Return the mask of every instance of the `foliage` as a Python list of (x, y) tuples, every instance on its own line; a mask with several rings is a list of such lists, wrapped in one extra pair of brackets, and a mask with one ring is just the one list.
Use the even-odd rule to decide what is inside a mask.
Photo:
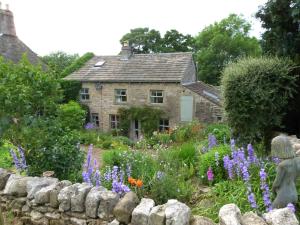
[(120, 116), (120, 128), (122, 132), (125, 136), (129, 134), (130, 125), (131, 121), (137, 120), (141, 121), (142, 133), (147, 136), (153, 135), (151, 134), (158, 129), (159, 121), (163, 115), (163, 111), (160, 109), (154, 108), (147, 106), (143, 107), (137, 107), (123, 108), (119, 108), (118, 113)]
[(61, 76), (62, 78), (74, 72), (79, 69), (88, 61), (95, 56), (94, 55), (94, 54), (90, 52), (89, 52), (87, 53), (86, 53), (82, 56), (80, 57), (76, 60), (70, 65), (64, 69), (61, 73)]
[(80, 129), (82, 128), (85, 121), (86, 115), (86, 114), (85, 110), (81, 108), (80, 104), (74, 101), (71, 101), (65, 104), (62, 104), (58, 107), (57, 116), (62, 126), (70, 128), (71, 130), (74, 129)]
[(33, 117), (47, 116), (55, 114), (57, 103), (61, 98), (61, 94), (58, 82), (50, 75), (42, 70), (42, 68), (31, 65), (27, 59), (24, 57), (18, 64), (14, 64), (7, 62), (2, 58), (0, 58), (0, 103), (2, 107), (0, 109), (0, 121), (9, 126), (15, 124), (19, 124)]
[(207, 27), (202, 30), (195, 39), (196, 55), (197, 64), (199, 65), (198, 72), (199, 79), (210, 84), (216, 85), (220, 84), (221, 73), (223, 69), (229, 62), (234, 61), (243, 56), (259, 56), (261, 53), (261, 49), (258, 40), (254, 37), (250, 37), (249, 34), (251, 27), (250, 23), (243, 18), (234, 14), (232, 14), (226, 18)]
[(161, 177), (162, 178), (157, 178), (157, 177), (153, 180), (151, 184), (150, 195), (151, 198), (154, 199), (156, 204), (162, 204), (166, 203), (169, 199), (177, 199), (180, 201), (184, 202), (188, 202), (191, 197), (193, 189), (191, 180), (185, 180), (185, 178), (181, 175), (183, 174), (169, 173), (163, 173), (166, 174)]
[(133, 52), (138, 54), (143, 53), (148, 53), (171, 52), (185, 52), (192, 51), (194, 47), (194, 39), (190, 34), (185, 35), (173, 29), (166, 32), (163, 38), (159, 31), (153, 29), (149, 30), (149, 28), (136, 28), (130, 30), (130, 32), (126, 34), (121, 38), (120, 42), (122, 43), (128, 41), (133, 48)]
[(214, 147), (206, 153), (203, 154), (199, 156), (199, 160), (198, 165), (199, 163), (199, 174), (202, 179), (203, 182), (207, 184), (208, 182), (207, 177), (206, 175), (209, 168), (210, 167), (211, 167), (214, 175), (214, 182), (217, 183), (221, 181), (226, 179), (227, 176), (224, 168), (223, 161), (223, 157), (231, 153), (230, 146), (228, 145), (221, 145)]
[(63, 91), (63, 99), (62, 103), (66, 103), (73, 100), (74, 101), (78, 101), (79, 99), (79, 92), (81, 88), (81, 83), (80, 81), (70, 80), (61, 80), (63, 79), (59, 80), (61, 87)]
[(282, 126), (281, 121), (286, 109), (288, 101), (296, 91), (296, 87), (295, 83), (296, 77), (291, 73), (293, 65), (291, 61), (283, 59), (268, 57), (250, 58), (242, 59), (237, 62), (230, 65), (225, 69), (222, 81), (225, 112), (226, 110), (229, 125), (232, 129), (234, 137), (238, 137), (240, 141), (244, 142), (263, 138), (267, 141), (270, 137), (271, 132), (274, 128)]
[(205, 137), (208, 137), (209, 134), (211, 134), (215, 136), (217, 140), (218, 143), (225, 143), (223, 142), (229, 143), (231, 137), (230, 130), (229, 126), (227, 124), (223, 123), (217, 123), (215, 124), (211, 124), (207, 125), (204, 130)]
[(71, 55), (61, 51), (56, 51), (58, 52), (49, 53), (51, 54), (42, 57), (43, 60), (56, 75), (56, 78), (61, 78), (61, 73), (69, 66), (75, 61), (79, 58), (78, 54), (71, 54)]
[(9, 149), (13, 147), (14, 146), (9, 143), (10, 142), (5, 141), (0, 147), (0, 168), (9, 169), (11, 168), (13, 164), (12, 163), (12, 158), (9, 152)]
[(178, 127), (171, 131), (171, 139), (175, 142), (181, 143), (186, 141), (199, 138), (200, 135), (201, 137), (201, 132), (203, 128), (203, 126), (197, 121), (192, 121), (192, 122), (184, 124)]
[(295, 60), (298, 64), (300, 61), (300, 35), (299, 31), (300, 9), (300, 4), (299, 0), (295, 0), (277, 1), (268, 0), (264, 6), (260, 7), (259, 11), (256, 13), (256, 17), (260, 19), (262, 23), (262, 27), (266, 29), (262, 35), (262, 46), (265, 53), (270, 53), (275, 54), (281, 56), (288, 56)]
[(23, 126), (19, 139), (20, 143), (25, 149), (25, 154), (28, 165), (28, 173), (31, 175), (40, 175), (45, 171), (51, 170), (55, 172), (55, 176), (61, 179), (68, 179), (75, 182), (80, 176), (80, 172), (82, 168), (83, 159), (84, 159), (83, 153), (78, 147), (79, 139), (78, 132), (72, 131), (68, 127), (64, 127), (55, 119), (47, 118), (49, 119), (38, 119), (33, 122), (30, 127)]

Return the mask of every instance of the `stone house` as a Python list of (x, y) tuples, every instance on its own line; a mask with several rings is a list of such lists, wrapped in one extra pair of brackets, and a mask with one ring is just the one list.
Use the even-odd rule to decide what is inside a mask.
[(35, 65), (40, 64), (45, 68), (46, 68), (46, 66), (34, 52), (17, 37), (14, 21), (13, 13), (9, 10), (8, 6), (7, 4), (6, 9), (2, 9), (1, 6), (1, 1), (0, 4), (0, 56), (4, 57), (7, 60), (11, 61), (17, 64), (25, 53), (27, 57), (30, 62)]
[[(74, 80), (82, 82), (82, 88), (80, 92), (80, 101), (89, 107), (91, 119), (96, 126), (101, 130), (106, 132), (118, 128), (120, 120), (118, 114), (119, 107), (144, 106), (156, 107), (163, 110), (166, 116), (160, 119), (158, 126), (159, 131), (164, 131), (179, 125), (181, 123), (188, 122), (197, 119), (205, 123), (216, 122), (222, 120), (221, 104), (219, 91), (213, 87), (196, 80), (196, 68), (193, 60), (192, 53), (170, 53), (148, 54), (133, 54), (130, 46), (124, 43), (120, 54), (115, 56), (95, 56), (85, 64), (82, 68), (66, 77), (65, 80)], [(141, 132), (141, 124), (139, 120), (131, 122), (130, 137), (134, 139), (140, 138)]]

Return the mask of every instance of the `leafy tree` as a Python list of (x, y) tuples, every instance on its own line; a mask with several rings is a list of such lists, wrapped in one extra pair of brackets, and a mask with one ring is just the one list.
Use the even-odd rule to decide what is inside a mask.
[(0, 57), (0, 106), (0, 120), (7, 125), (14, 123), (16, 124), (34, 117), (46, 116), (54, 114), (56, 110), (57, 104), (61, 99), (61, 92), (59, 84), (56, 79), (47, 72), (43, 71), (41, 67), (33, 66), (25, 57), (17, 64), (13, 64), (4, 60), (4, 59)]
[(162, 52), (166, 53), (171, 52), (183, 52), (192, 51), (194, 46), (194, 38), (190, 35), (184, 35), (173, 29), (169, 31), (168, 30), (162, 39), (160, 32), (156, 30), (147, 28), (134, 28), (136, 29), (131, 29), (130, 33), (125, 34), (120, 41), (122, 43), (128, 41), (133, 48), (133, 52), (137, 54), (144, 53), (158, 53)]
[(126, 34), (121, 38), (120, 42), (122, 43), (126, 41), (130, 42), (129, 43), (133, 48), (133, 52), (138, 54), (143, 53), (159, 52), (159, 51), (161, 44), (161, 37), (160, 32), (153, 29), (149, 30), (149, 28), (136, 28), (129, 31), (131, 32)]
[(250, 37), (249, 34), (251, 27), (250, 23), (241, 17), (234, 14), (231, 14), (230, 16), (205, 28), (195, 37), (196, 59), (198, 66), (198, 73), (199, 79), (213, 85), (219, 85), (222, 70), (229, 62), (234, 61), (243, 56), (259, 56), (261, 53), (261, 49), (258, 40), (254, 37)]
[(282, 120), (287, 108), (289, 99), (291, 99), (295, 93), (297, 87), (296, 82), (297, 76), (294, 75), (294, 64), (289, 60), (270, 57), (261, 57), (259, 58), (248, 58), (242, 59), (235, 63), (231, 64), (225, 68), (222, 80), (224, 103), (225, 110), (227, 114), (228, 122), (233, 131), (234, 136), (244, 143), (248, 143), (252, 141), (263, 139), (268, 147), (272, 131), (283, 126)]
[(63, 71), (75, 61), (79, 58), (79, 55), (77, 54), (70, 55), (64, 52), (60, 51), (58, 51), (42, 57), (43, 61), (47, 64), (52, 71), (55, 72), (57, 78), (60, 78)]
[(172, 30), (166, 32), (163, 38), (162, 43), (162, 47), (161, 52), (190, 52), (194, 50), (194, 38), (190, 35), (184, 35), (180, 33), (176, 30), (172, 29)]
[(268, 0), (264, 6), (260, 7), (259, 11), (256, 13), (256, 17), (260, 19), (262, 23), (262, 27), (266, 29), (262, 36), (262, 45), (264, 52), (269, 53), (275, 54), (281, 56), (288, 56), (294, 59), (298, 64), (300, 61), (300, 0)]

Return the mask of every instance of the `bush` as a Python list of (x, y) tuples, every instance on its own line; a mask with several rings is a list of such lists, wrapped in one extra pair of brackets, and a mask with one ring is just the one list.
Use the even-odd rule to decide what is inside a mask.
[(13, 166), (13, 160), (10, 154), (9, 149), (13, 147), (9, 142), (4, 141), (2, 145), (0, 147), (0, 168), (9, 169)]
[(223, 73), (222, 83), (223, 89), (224, 105), (229, 125), (232, 129), (234, 137), (238, 137), (240, 142), (247, 143), (254, 142), (251, 140), (259, 140), (264, 139), (267, 144), (271, 136), (271, 132), (276, 128), (282, 126), (282, 119), (287, 110), (288, 100), (292, 98), (297, 89), (296, 82), (297, 76), (292, 74), (294, 64), (289, 60), (270, 57), (262, 57), (260, 58), (250, 58), (242, 59), (226, 67)]
[(40, 176), (45, 171), (51, 170), (55, 172), (55, 176), (61, 180), (66, 179), (73, 181), (81, 178), (81, 171), (84, 158), (84, 153), (80, 150), (78, 145), (79, 141), (79, 137), (78, 133), (63, 126), (55, 119), (48, 119), (46, 120), (38, 120), (33, 122), (30, 127), (24, 127), (22, 130), (21, 145), (25, 150), (25, 154), (28, 165), (28, 171), (29, 175)]
[(73, 101), (68, 102), (68, 103), (60, 105), (57, 112), (58, 118), (57, 118), (64, 127), (68, 127), (71, 129), (80, 129), (82, 128), (85, 121), (86, 116), (86, 112), (85, 110), (81, 108), (80, 104), (74, 101)]
[(216, 138), (219, 144), (225, 143), (223, 142), (229, 143), (231, 137), (230, 130), (230, 129), (227, 124), (217, 123), (215, 124), (211, 124), (206, 127), (204, 131), (205, 137), (208, 137), (209, 134), (213, 134)]
[[(202, 179), (204, 183), (208, 184), (207, 175), (208, 168), (211, 167), (214, 175), (214, 182), (217, 183), (227, 178), (226, 172), (223, 165), (223, 157), (226, 155), (230, 155), (231, 151), (230, 146), (228, 145), (222, 145), (214, 147), (210, 150), (210, 151), (199, 156), (199, 174)], [(216, 154), (218, 155), (216, 159)]]
[(172, 141), (181, 143), (190, 140), (197, 138), (201, 135), (202, 128), (203, 128), (201, 124), (197, 121), (194, 121), (181, 126), (180, 126), (172, 131), (171, 134)]

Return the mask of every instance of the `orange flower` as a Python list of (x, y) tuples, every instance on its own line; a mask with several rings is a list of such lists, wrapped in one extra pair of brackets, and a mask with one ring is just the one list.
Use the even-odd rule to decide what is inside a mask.
[(143, 186), (143, 184), (142, 180), (138, 179), (136, 182), (136, 186), (139, 187), (139, 188)]
[(128, 181), (132, 186), (135, 186), (136, 184), (136, 180), (134, 178), (130, 177), (129, 176)]

